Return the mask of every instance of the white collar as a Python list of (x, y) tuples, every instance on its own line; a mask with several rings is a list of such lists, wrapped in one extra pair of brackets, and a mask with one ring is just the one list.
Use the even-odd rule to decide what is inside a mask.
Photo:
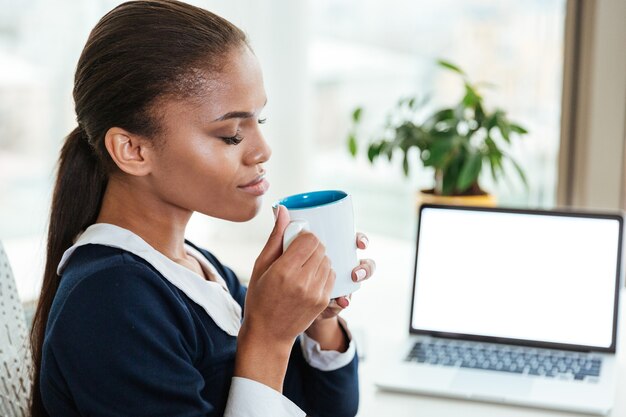
[(61, 275), (69, 259), (78, 247), (89, 244), (97, 244), (121, 249), (132, 253), (145, 260), (164, 276), (171, 283), (183, 292), (192, 300), (202, 307), (220, 328), (233, 337), (238, 335), (241, 324), (242, 312), (240, 306), (231, 295), (224, 280), (214, 266), (198, 251), (189, 245), (185, 244), (186, 251), (200, 262), (203, 268), (210, 271), (215, 278), (216, 282), (207, 280), (185, 267), (176, 263), (155, 249), (137, 235), (126, 229), (110, 224), (98, 223), (90, 226), (78, 237), (73, 246), (65, 251), (56, 272)]

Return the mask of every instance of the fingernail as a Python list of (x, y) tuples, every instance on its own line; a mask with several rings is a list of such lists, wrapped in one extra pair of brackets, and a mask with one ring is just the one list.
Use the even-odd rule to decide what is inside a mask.
[(364, 236), (360, 238), (360, 242), (366, 247), (367, 247), (369, 243), (368, 239)]
[(357, 269), (355, 273), (355, 274), (357, 278), (357, 282), (362, 280), (364, 279), (366, 275), (366, 271), (363, 269)]
[(280, 212), (280, 205), (274, 207), (272, 207), (274, 218), (275, 223), (277, 222), (278, 216)]
[(347, 308), (349, 305), (350, 304), (350, 300), (348, 298), (344, 298), (345, 302), (345, 306), (342, 308)]

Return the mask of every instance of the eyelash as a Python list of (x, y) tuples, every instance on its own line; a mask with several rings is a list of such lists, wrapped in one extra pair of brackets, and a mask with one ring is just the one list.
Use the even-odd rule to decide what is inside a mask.
[[(234, 136), (228, 137), (220, 137), (224, 142), (230, 145), (237, 145), (243, 141), (244, 137), (239, 134), (239, 132), (237, 132)], [(264, 119), (258, 119), (258, 124), (263, 124), (265, 123), (267, 119), (263, 118)]]
[(231, 137), (221, 137), (221, 138), (226, 144), (233, 145), (238, 145), (244, 139), (237, 131), (237, 134)]

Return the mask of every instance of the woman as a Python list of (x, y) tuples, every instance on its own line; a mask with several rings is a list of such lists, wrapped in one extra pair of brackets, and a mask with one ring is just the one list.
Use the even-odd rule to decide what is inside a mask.
[[(260, 114), (266, 102), (261, 71), (242, 31), (218, 16), (181, 2), (161, 1), (126, 2), (108, 13), (93, 29), (77, 65), (73, 92), (78, 126), (66, 139), (61, 154), (51, 213), (44, 281), (31, 335), (35, 367), (32, 403), (32, 416), (214, 416), (303, 416), (353, 416), (358, 406), (357, 357), (347, 329), (336, 315), (350, 303), (345, 296), (327, 304), (335, 277), (321, 243), (310, 233), (301, 234), (282, 255), (282, 233), (290, 219), (284, 207), (277, 210), (275, 227), (255, 264), (248, 289), (240, 285), (234, 273), (209, 253), (184, 240), (185, 227), (193, 211), (232, 221), (246, 221), (257, 215), (267, 185), (263, 165), (272, 153), (259, 131)], [(366, 259), (353, 271), (353, 280), (369, 278), (375, 263)], [(368, 240), (359, 234), (357, 247), (364, 248)]]

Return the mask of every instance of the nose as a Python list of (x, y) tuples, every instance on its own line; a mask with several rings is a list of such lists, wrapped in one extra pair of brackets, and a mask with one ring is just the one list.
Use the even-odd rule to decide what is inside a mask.
[(247, 165), (255, 165), (263, 163), (269, 160), (272, 153), (271, 149), (260, 130), (261, 129), (256, 128), (253, 137), (247, 142), (250, 144), (250, 148), (247, 151), (244, 156), (244, 163)]

